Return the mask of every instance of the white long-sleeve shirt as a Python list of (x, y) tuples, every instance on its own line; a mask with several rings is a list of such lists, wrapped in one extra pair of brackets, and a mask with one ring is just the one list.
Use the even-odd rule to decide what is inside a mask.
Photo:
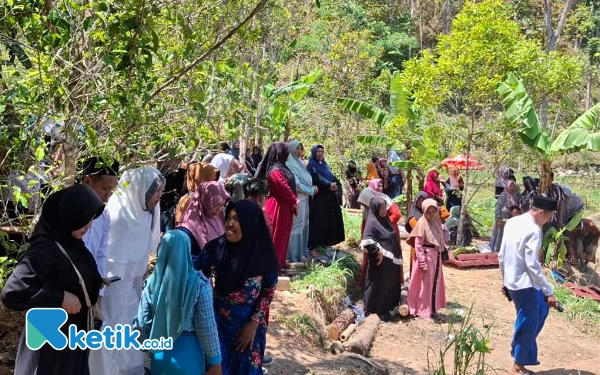
[(530, 213), (525, 213), (516, 217), (509, 219), (505, 224), (503, 237), (498, 257), (500, 269), (502, 273), (504, 284), (509, 290), (519, 290), (532, 287), (543, 292), (547, 296), (553, 295), (553, 288), (548, 282), (542, 271), (542, 267), (538, 260), (538, 255), (542, 245), (542, 232), (540, 228), (536, 223), (534, 218)]
[[(98, 271), (103, 278), (106, 277), (105, 270), (107, 258), (108, 240), (110, 229), (110, 220), (109, 211), (105, 209), (101, 215), (93, 221), (92, 226), (88, 232), (84, 235), (83, 240), (86, 246), (93, 256), (97, 264)], [(100, 289), (100, 296), (103, 296), (104, 288)]]

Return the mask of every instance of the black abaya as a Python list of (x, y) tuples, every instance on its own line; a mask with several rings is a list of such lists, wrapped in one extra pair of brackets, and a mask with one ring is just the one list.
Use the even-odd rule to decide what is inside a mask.
[[(71, 232), (81, 228), (102, 213), (104, 206), (93, 190), (84, 185), (74, 185), (49, 197), (44, 206), (40, 220), (31, 238), (29, 248), (24, 257), (17, 265), (8, 279), (1, 294), (2, 301), (7, 308), (20, 311), (36, 308), (61, 308), (65, 290), (78, 297), (82, 307), (78, 314), (69, 314), (67, 322), (61, 327), (61, 331), (68, 337), (68, 328), (72, 323), (80, 330), (87, 330), (87, 310), (85, 297), (72, 263), (76, 266), (84, 281), (92, 306), (96, 303), (102, 283), (95, 260), (82, 241), (71, 238)], [(66, 375), (89, 375), (87, 350), (70, 350), (68, 347), (59, 351), (46, 344), (36, 351), (30, 350), (25, 344), (25, 330), (23, 330), (19, 345), (14, 375)], [(67, 259), (55, 242), (59, 242), (64, 248), (71, 260)]]
[[(401, 290), (401, 273), (402, 255), (400, 246), (392, 224), (387, 215), (383, 217), (379, 215), (380, 209), (386, 207), (386, 202), (381, 198), (375, 196), (371, 201), (362, 241), (360, 246), (368, 252), (368, 267), (364, 292), (365, 307), (368, 313), (375, 313), (382, 316), (389, 315), (391, 310), (399, 305)], [(377, 255), (380, 250), (384, 253), (381, 264), (377, 265)]]
[(311, 173), (313, 180), (313, 184), (317, 186), (319, 191), (312, 198), (310, 203), (309, 226), (309, 238), (308, 245), (309, 249), (314, 249), (319, 247), (332, 246), (340, 243), (345, 240), (344, 224), (341, 208), (341, 195), (342, 189), (341, 185), (337, 179), (335, 181), (338, 187), (338, 191), (329, 191), (330, 185), (323, 183), (316, 173)]

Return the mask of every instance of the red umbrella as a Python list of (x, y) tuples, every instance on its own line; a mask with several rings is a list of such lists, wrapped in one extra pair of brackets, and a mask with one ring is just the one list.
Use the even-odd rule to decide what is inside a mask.
[(461, 154), (455, 156), (451, 156), (443, 160), (440, 164), (442, 167), (446, 167), (450, 169), (466, 169), (467, 165), (470, 170), (480, 169), (484, 167), (475, 157), (471, 156), (467, 157), (467, 155)]

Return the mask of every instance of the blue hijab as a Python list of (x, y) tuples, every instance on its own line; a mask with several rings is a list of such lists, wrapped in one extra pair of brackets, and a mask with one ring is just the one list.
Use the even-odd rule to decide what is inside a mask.
[(307, 170), (311, 173), (317, 173), (322, 183), (327, 184), (332, 184), (335, 180), (335, 176), (334, 176), (325, 160), (317, 161), (316, 157), (316, 153), (319, 148), (323, 149), (323, 145), (314, 145), (311, 150), (311, 155), (308, 162), (307, 166)]
[(151, 301), (153, 314), (152, 326), (149, 337), (151, 339), (159, 339), (163, 337), (172, 337), (174, 342), (182, 332), (186, 320), (191, 313), (197, 300), (198, 291), (203, 280), (198, 272), (194, 270), (191, 255), (191, 245), (189, 236), (179, 230), (173, 230), (164, 235), (157, 251), (158, 256), (154, 271), (148, 279), (146, 289)]

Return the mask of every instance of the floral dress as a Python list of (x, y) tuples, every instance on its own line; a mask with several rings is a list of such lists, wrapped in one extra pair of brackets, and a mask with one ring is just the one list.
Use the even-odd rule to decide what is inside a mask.
[[(214, 294), (215, 316), (218, 330), (222, 356), (222, 367), (223, 375), (262, 375), (262, 364), (261, 360), (264, 354), (266, 343), (267, 324), (270, 304), (274, 296), (278, 278), (276, 273), (253, 277), (246, 280), (243, 288), (224, 297)], [(259, 323), (251, 350), (243, 352), (237, 351), (234, 345), (237, 335), (251, 319)]]

